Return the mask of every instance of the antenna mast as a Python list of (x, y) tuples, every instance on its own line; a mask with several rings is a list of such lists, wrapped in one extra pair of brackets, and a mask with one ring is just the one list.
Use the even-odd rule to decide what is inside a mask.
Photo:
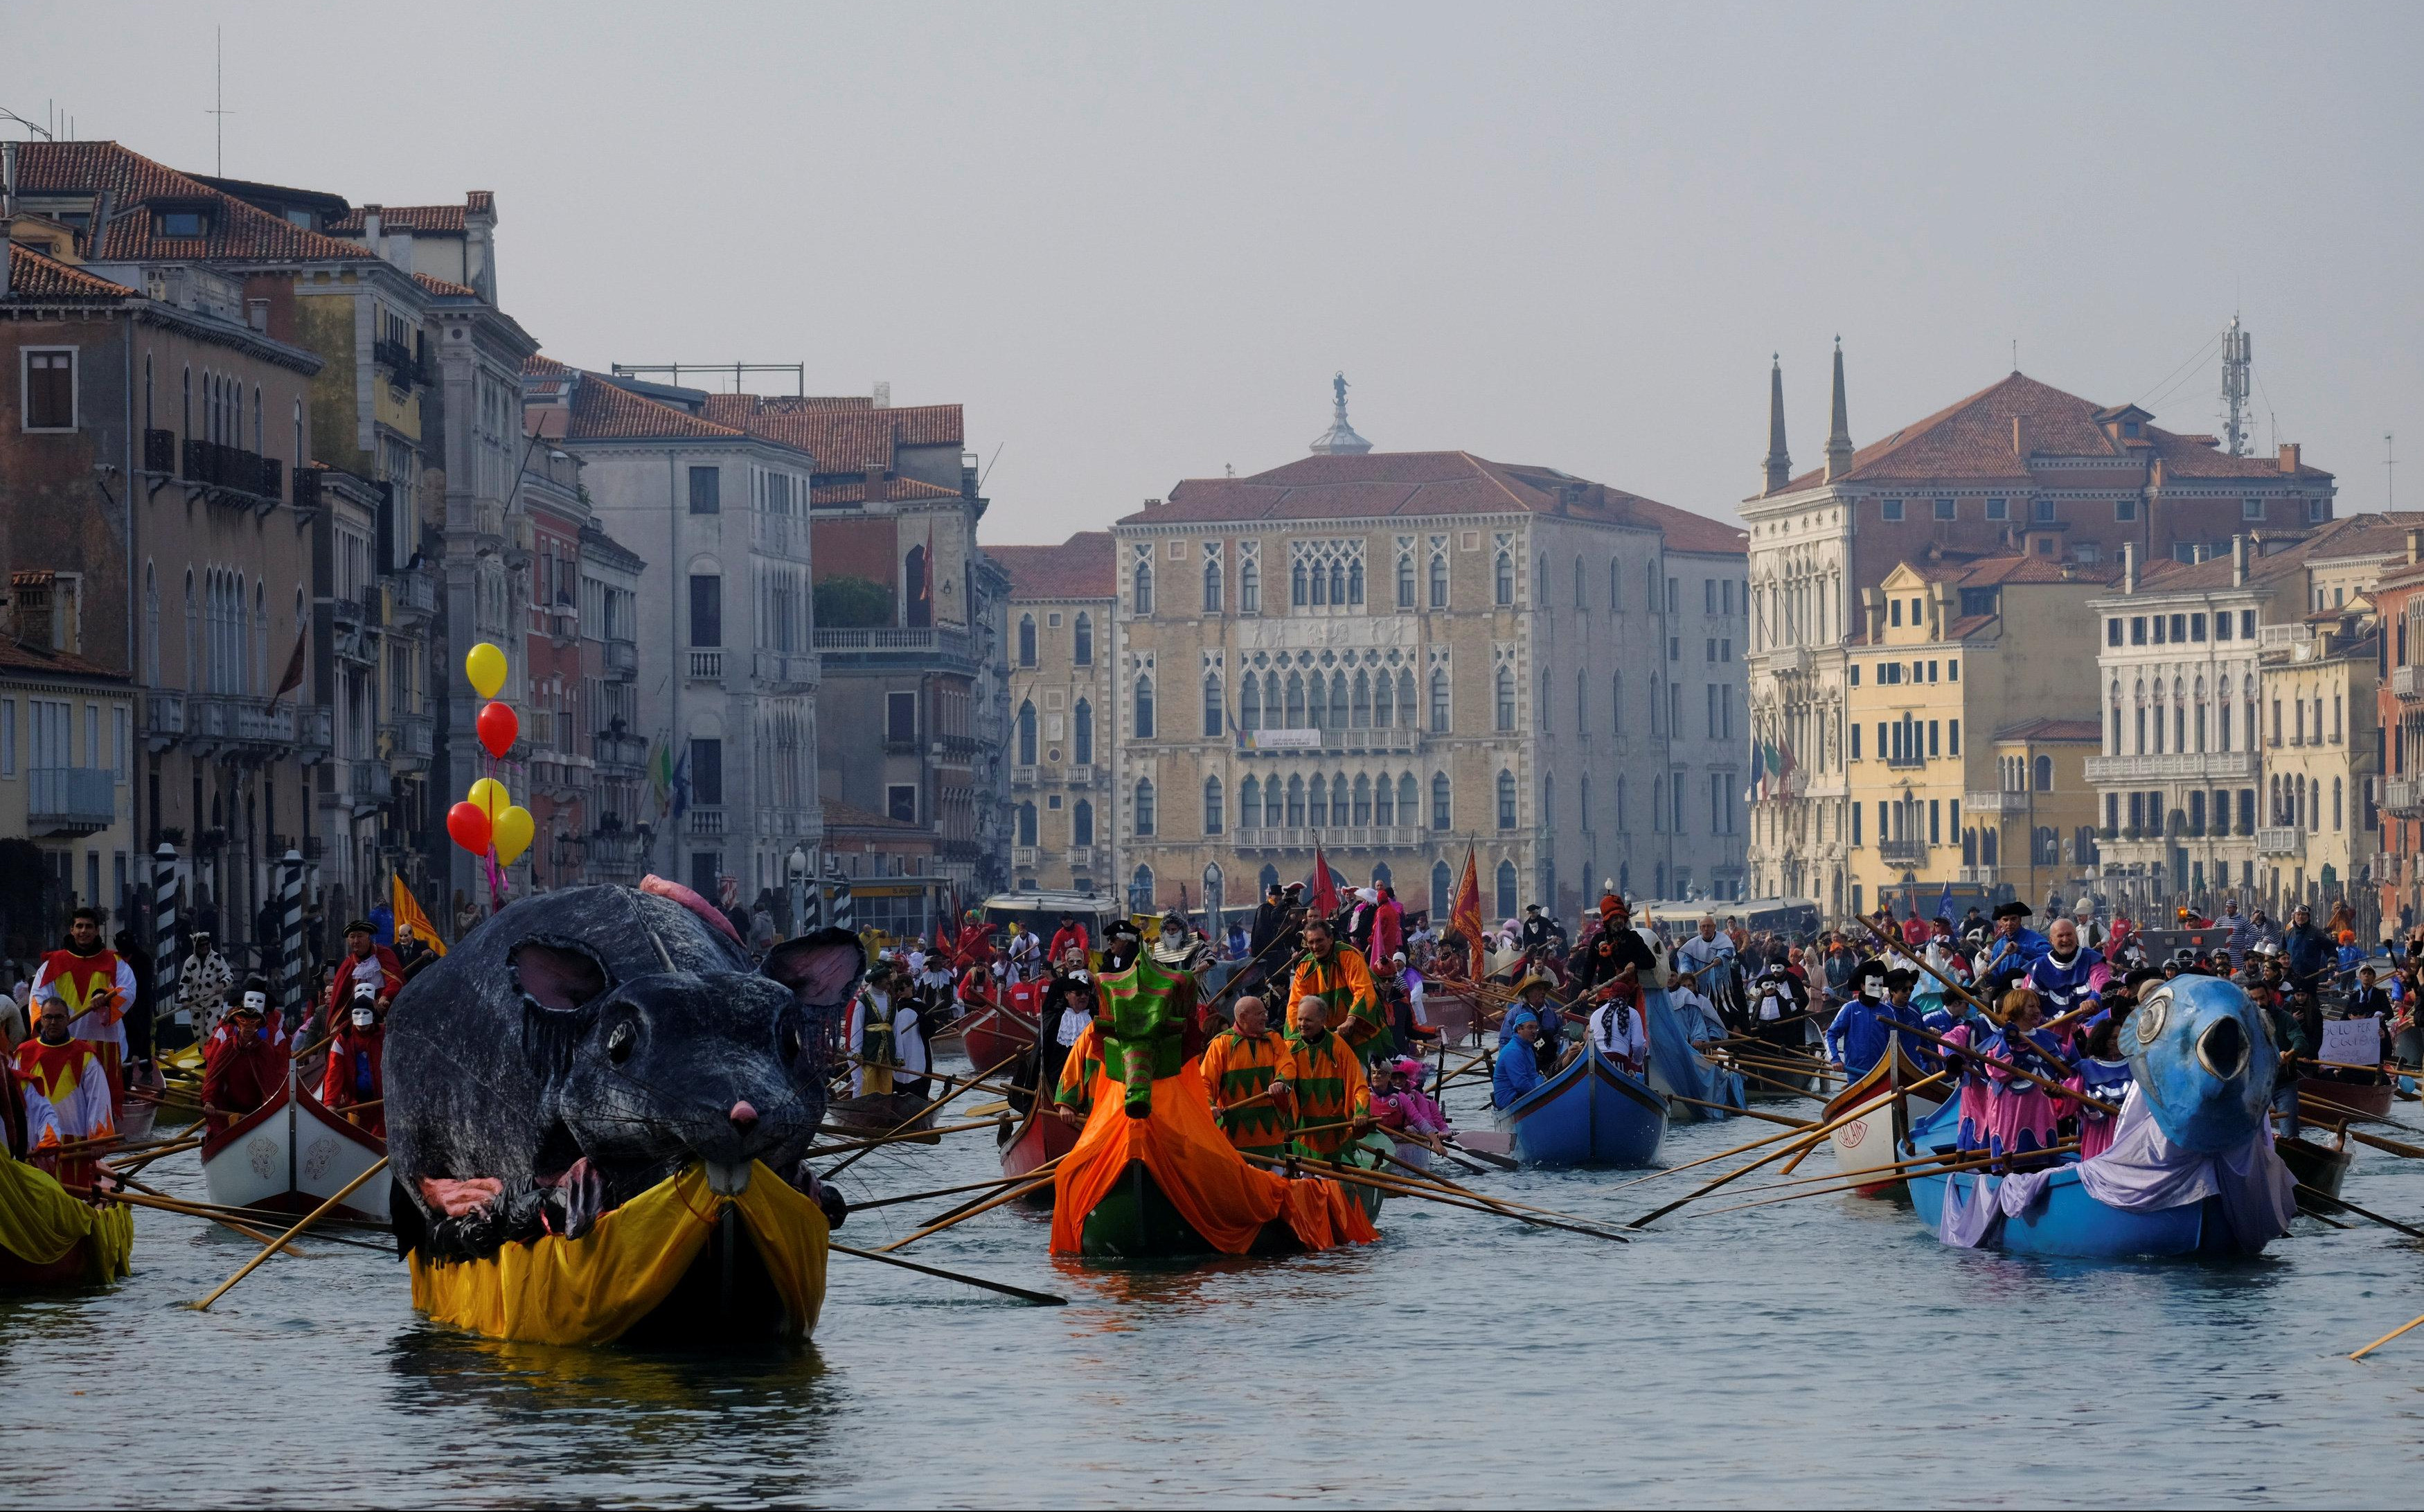
[(2223, 373), (2222, 396), (2225, 411), (2225, 447), (2228, 455), (2246, 456), (2251, 423), (2252, 335), (2244, 330), (2237, 313), (2223, 335)]

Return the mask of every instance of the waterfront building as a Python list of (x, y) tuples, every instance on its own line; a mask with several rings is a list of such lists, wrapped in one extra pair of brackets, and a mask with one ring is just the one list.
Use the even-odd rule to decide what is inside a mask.
[(1089, 891), (1109, 888), (1118, 874), (1113, 848), (1110, 720), (1115, 705), (1108, 671), (1116, 602), (1111, 533), (1080, 532), (1057, 546), (988, 546), (985, 553), (1000, 565), (1009, 581), (1011, 740), (1009, 794), (1013, 818), (1012, 886), (1020, 890)]

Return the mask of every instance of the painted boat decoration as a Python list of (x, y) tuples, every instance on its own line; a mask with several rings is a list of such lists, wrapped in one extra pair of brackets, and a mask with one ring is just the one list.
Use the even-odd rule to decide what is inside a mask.
[[(1896, 1084), (1906, 1086), (1922, 1080), (1925, 1074), (1906, 1055), (1901, 1056), (1899, 1073), (1890, 1058), (1883, 1058), (1864, 1076), (1826, 1104), (1822, 1118), (1828, 1122), (1865, 1106), (1866, 1110), (1832, 1130), (1828, 1138), (1839, 1170), (1852, 1178), (1872, 1171), (1889, 1171), (1901, 1157), (1902, 1134), (1896, 1128), (1899, 1121), (1913, 1128), (1929, 1122), (1948, 1100), (1935, 1088), (1904, 1098), (1906, 1110), (1898, 1121), (1893, 1093)], [(1900, 1184), (1900, 1176), (1887, 1173), (1878, 1180), (1854, 1188), (1862, 1197), (1888, 1193)]]
[[(308, 1214), (388, 1154), (387, 1142), (350, 1123), (307, 1091), (290, 1075), (289, 1083), (265, 1105), (233, 1122), (206, 1132), (199, 1154), (212, 1202), (273, 1214)], [(390, 1218), (390, 1183), (374, 1180), (353, 1193), (334, 1215), (384, 1223)]]
[(1644, 1166), (1656, 1159), (1669, 1118), (1667, 1100), (1586, 1043), (1580, 1055), (1510, 1106), (1496, 1111), (1496, 1125), (1512, 1136), (1514, 1156), (1523, 1166)]

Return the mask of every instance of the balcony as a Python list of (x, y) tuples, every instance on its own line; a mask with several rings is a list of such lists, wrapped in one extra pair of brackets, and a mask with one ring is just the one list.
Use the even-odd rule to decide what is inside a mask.
[(2382, 807), (2402, 818), (2424, 818), (2424, 782), (2415, 778), (2391, 778), (2384, 783)]
[(177, 470), (177, 438), (175, 432), (166, 429), (147, 429), (143, 432), (144, 471), (171, 477)]
[(576, 644), (579, 638), (579, 619), (577, 606), (560, 604), (546, 609), (547, 629), (555, 649), (566, 649)]
[(1423, 732), (1411, 724), (1288, 728), (1275, 726), (1241, 732), (1248, 748), (1243, 754), (1262, 756), (1285, 756), (1305, 752), (1331, 754), (1359, 753), (1411, 754), (1422, 748)]
[(1090, 846), (1076, 846), (1068, 849), (1064, 854), (1065, 863), (1074, 870), (1082, 871), (1108, 863), (1108, 850)]
[(380, 726), (380, 738), (389, 762), (400, 772), (424, 772), (434, 758), (434, 718), (428, 714), (407, 714), (395, 715)]
[(1433, 833), (1420, 825), (1250, 826), (1241, 824), (1232, 829), (1231, 839), (1238, 850), (1311, 851), (1317, 846), (1333, 852), (1360, 850), (1427, 848), (1434, 844)]
[(426, 619), (435, 614), (437, 592), (435, 581), (427, 571), (411, 570), (390, 574), (387, 578), (392, 613), (399, 624), (408, 617)]
[(345, 792), (358, 807), (375, 806), (389, 801), (392, 795), (392, 778), (384, 764), (369, 760), (354, 760), (346, 763)]
[(326, 708), (291, 708), (291, 716), (295, 732), (294, 747), (307, 765), (329, 756), (333, 743), (333, 711)]
[(640, 874), (646, 858), (647, 842), (634, 831), (597, 832), (588, 836), (585, 851), (585, 868), (592, 875), (605, 881), (624, 881), (635, 878)]
[(2391, 673), (2391, 690), (2395, 697), (2402, 701), (2414, 701), (2424, 700), (2424, 665), (2410, 665), (2394, 668)]
[(722, 837), (726, 832), (725, 809), (721, 806), (694, 806), (687, 811), (683, 820), (686, 833), (694, 836), (708, 837)]
[(237, 448), (188, 438), (183, 443), (182, 480), (251, 497), (264, 510), (282, 497), (283, 464), (279, 460)]
[(1013, 765), (1010, 770), (1010, 783), (1015, 788), (1027, 788), (1036, 786), (1039, 779), (1039, 769), (1032, 765)]
[(822, 655), (829, 669), (838, 660), (841, 665), (925, 665), (940, 661), (955, 661), (974, 670), (974, 652), (970, 637), (965, 632), (944, 629), (883, 627), (869, 629), (817, 629), (813, 636), (814, 649)]
[[(268, 700), (250, 696), (214, 693), (184, 695), (183, 742), (212, 751), (251, 751), (257, 754), (297, 744), (297, 708), (290, 701), (273, 708)], [(325, 724), (321, 744), (327, 745)]]
[[(375, 668), (380, 661), (378, 632), (373, 626), (339, 624), (331, 640), (333, 655), (337, 660), (366, 668)], [(340, 599), (338, 604), (344, 605), (353, 601)]]
[(1065, 780), (1068, 786), (1074, 788), (1092, 787), (1097, 778), (1097, 768), (1091, 763), (1083, 764), (1072, 764), (1065, 769)]
[(720, 683), (724, 678), (725, 652), (715, 649), (694, 649), (688, 652), (688, 681)]
[(110, 768), (35, 767), (28, 769), (27, 820), (30, 834), (40, 836), (82, 836), (108, 829), (116, 819), (116, 781)]
[(1926, 765), (1926, 759), (1923, 756), (1910, 755), (1889, 756), (1886, 764), (1891, 770), (1921, 770)]
[(2025, 792), (2011, 792), (1997, 790), (1965, 792), (1962, 802), (1964, 815), (1979, 815), (2026, 812), (2029, 795)]
[(2260, 754), (2253, 751), (2091, 756), (2084, 763), (2086, 780), (2099, 784), (2171, 779), (2197, 782), (2252, 781), (2258, 773)]
[(322, 470), (315, 468), (300, 468), (294, 470), (292, 477), (293, 504), (298, 514), (309, 515), (316, 512), (322, 503)]
[(1993, 886), (1997, 880), (1997, 868), (1992, 867), (1964, 867), (1957, 869), (1955, 883), (1965, 885)]
[(754, 653), (752, 663), (754, 680), (761, 686), (805, 689), (816, 683), (816, 658), (805, 654), (761, 650)]
[(1880, 860), (1886, 865), (1892, 867), (1918, 867), (1925, 865), (1929, 850), (1928, 842), (1917, 839), (1881, 840), (1877, 846)]
[(602, 642), (601, 664), (605, 676), (618, 681), (635, 680), (637, 668), (636, 643), (629, 638), (609, 638)]
[(148, 749), (154, 754), (164, 752), (183, 738), (185, 728), (185, 695), (174, 692), (150, 692), (145, 695), (145, 727)]
[(2306, 831), (2293, 826), (2267, 826), (2257, 831), (2257, 851), (2260, 856), (2304, 856)]
[(1032, 869), (1039, 865), (1040, 848), (1035, 846), (1014, 846), (1012, 850), (1012, 865), (1015, 867)]
[(806, 558), (809, 552), (810, 521), (802, 516), (763, 511), (753, 513), (752, 544), (758, 549), (773, 554)]
[(374, 361), (390, 369), (392, 382), (399, 387), (407, 387), (427, 382), (419, 358), (406, 342), (387, 339), (377, 339), (373, 345)]
[(600, 732), (593, 737), (593, 761), (600, 776), (637, 777), (646, 766), (647, 743), (642, 737)]

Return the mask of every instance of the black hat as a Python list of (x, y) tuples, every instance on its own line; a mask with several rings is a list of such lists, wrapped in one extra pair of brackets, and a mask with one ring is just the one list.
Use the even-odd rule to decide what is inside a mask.
[(1890, 984), (1891, 974), (1883, 959), (1874, 955), (1860, 959), (1856, 964), (1852, 974), (1854, 980), (1863, 980), (1872, 976), (1883, 977)]
[(1897, 968), (1886, 972), (1885, 981), (1889, 989), (1904, 989), (1915, 986), (1920, 979), (1920, 974), (1915, 970), (1908, 968)]
[(1283, 883), (1275, 880), (1267, 886), (1267, 896), (1281, 896), (1285, 890)]
[(368, 921), (360, 918), (355, 918), (347, 922), (342, 932), (349, 934), (357, 931), (375, 934), (375, 931)]
[(1998, 919), (2009, 917), (2014, 918), (2024, 918), (2032, 916), (2033, 911), (2027, 903), (2016, 899), (2000, 905), (1994, 911), (1993, 916)]

